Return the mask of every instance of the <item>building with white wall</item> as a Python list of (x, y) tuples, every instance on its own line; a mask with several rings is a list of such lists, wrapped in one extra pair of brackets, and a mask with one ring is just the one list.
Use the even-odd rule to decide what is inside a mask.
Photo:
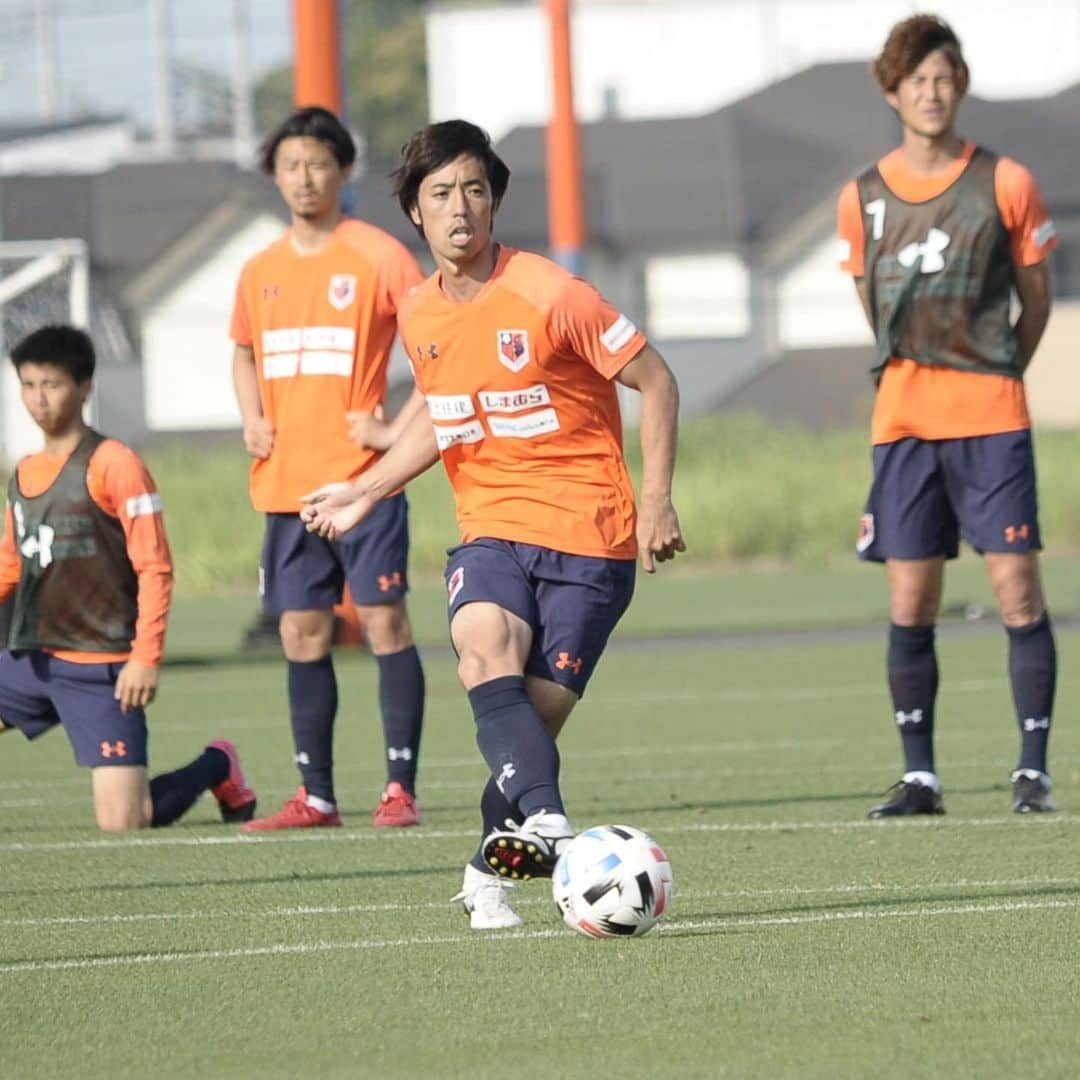
[[(676, 117), (708, 113), (815, 64), (867, 59), (877, 54), (892, 23), (927, 7), (953, 23), (972, 68), (972, 91), (988, 99), (1046, 96), (1080, 80), (1080, 3), (1075, 0), (1027, 0), (1020, 9), (1014, 0), (939, 0), (929, 5), (898, 0), (574, 0), (572, 21), (575, 104), (579, 119)], [(539, 0), (504, 0), (490, 3), (435, 3), (428, 10), (426, 21), (430, 111), (433, 120), (465, 117), (485, 127), (498, 139), (516, 126), (545, 123), (550, 99), (548, 32), (545, 13)]]

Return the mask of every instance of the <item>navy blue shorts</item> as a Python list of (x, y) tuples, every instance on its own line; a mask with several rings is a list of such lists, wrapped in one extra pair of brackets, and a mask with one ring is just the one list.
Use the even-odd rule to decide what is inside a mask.
[(88, 767), (124, 765), (147, 765), (148, 736), (145, 715), (143, 709), (131, 709), (125, 714), (113, 695), (117, 677), (124, 664), (120, 662), (88, 664), (67, 662), (40, 650), (0, 654), (0, 718), (6, 726), (19, 729), (28, 739), (35, 739), (58, 724), (62, 725), (74, 750), (77, 764)]
[(942, 556), (956, 558), (960, 537), (981, 554), (1040, 550), (1035, 467), (1030, 430), (1002, 434), (934, 441), (907, 438), (873, 447), (874, 479), (861, 524), (857, 549), (861, 559), (880, 562), (890, 558), (912, 560)]
[(445, 574), (451, 623), (458, 609), (471, 602), (491, 602), (523, 619), (533, 629), (533, 641), (525, 672), (560, 684), (582, 696), (611, 633), (629, 604), (635, 588), (636, 561), (570, 555), (539, 546), (484, 537), (449, 550)]
[(409, 546), (407, 501), (401, 492), (379, 503), (367, 518), (338, 541), (330, 541), (307, 531), (298, 514), (268, 513), (260, 567), (260, 591), (266, 612), (329, 610), (342, 599), (344, 585), (347, 580), (355, 605), (391, 604), (402, 598), (408, 590), (406, 570)]

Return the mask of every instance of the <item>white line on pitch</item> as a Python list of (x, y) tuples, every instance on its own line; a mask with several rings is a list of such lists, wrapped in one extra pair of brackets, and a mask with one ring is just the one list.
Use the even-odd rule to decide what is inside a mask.
[(667, 932), (680, 931), (708, 930), (771, 925), (800, 925), (844, 921), (873, 920), (891, 918), (924, 918), (953, 915), (1009, 913), (1036, 910), (1080, 909), (1080, 898), (1065, 900), (1021, 901), (986, 904), (979, 903), (959, 904), (934, 908), (910, 908), (879, 911), (856, 910), (787, 916), (772, 916), (768, 915), (676, 922), (661, 925), (659, 929)]
[[(451, 901), (429, 901), (420, 903), (397, 903), (278, 907), (261, 910), (237, 910), (133, 913), (129, 914), (0, 918), (0, 927), (26, 929), (118, 925), (145, 923), (342, 916), (446, 910), (451, 906)], [(989, 889), (1074, 886), (1080, 885), (1080, 878), (1036, 878), (907, 882), (891, 884), (877, 882), (819, 886), (798, 886), (770, 889), (716, 890), (678, 889), (679, 900), (752, 899), (838, 895), (920, 893), (928, 890), (951, 891), (966, 889)], [(550, 906), (552, 902), (544, 888), (539, 896), (515, 895), (514, 906)]]
[[(749, 766), (710, 767), (698, 770), (677, 770), (669, 772), (628, 773), (620, 772), (617, 781), (623, 783), (644, 780), (692, 780), (696, 778), (714, 780), (719, 778), (805, 775), (807, 768), (804, 762), (797, 766), (780, 766), (764, 768)], [(5, 799), (0, 799), (0, 809), (38, 808), (47, 806), (84, 805), (88, 797), (65, 796), (61, 798), (42, 796)], [(478, 777), (458, 780), (426, 780), (423, 785), (425, 791), (475, 791), (480, 787), (482, 763), (473, 760), (472, 764), (478, 771)], [(85, 783), (60, 780), (0, 782), (0, 787), (23, 788), (34, 790), (74, 787), (85, 789)], [(857, 764), (814, 765), (813, 774), (864, 774), (875, 765), (864, 761)], [(952, 761), (947, 764), (949, 772), (955, 771), (1000, 768), (1002, 762), (998, 759)], [(267, 787), (260, 785), (259, 794), (263, 798), (288, 797), (294, 793), (295, 787)], [(1054, 754), (1054, 761), (1058, 766), (1080, 762), (1080, 754)], [(337, 769), (338, 776), (366, 772), (377, 773), (381, 766), (367, 768)], [(715, 745), (711, 748), (723, 752), (743, 748), (737, 744)], [(425, 763), (426, 768), (451, 767), (449, 763)], [(571, 760), (585, 755), (566, 752), (564, 759)], [(689, 750), (696, 755), (702, 753), (707, 747), (694, 747)], [(672, 752), (670, 748), (656, 748), (649, 753)], [(615, 757), (618, 751), (598, 756)], [(752, 749), (760, 749), (766, 744), (755, 744)], [(687, 753), (687, 747), (678, 747), (679, 752)], [(890, 763), (883, 763), (879, 768), (886, 770)], [(813, 746), (820, 748), (822, 742), (814, 741)], [(634, 748), (635, 755), (641, 753), (640, 748)], [(849, 745), (850, 740), (836, 740)]]
[[(562, 928), (486, 935), (471, 934), (402, 938), (390, 940), (364, 939), (351, 941), (286, 944), (244, 948), (107, 956), (84, 959), (32, 961), (0, 964), (0, 976), (186, 962), (319, 954), (378, 949), (470, 944), (486, 944), (568, 937), (573, 932)], [(923, 908), (870, 911), (861, 910), (809, 914), (804, 916), (753, 916), (668, 922), (657, 928), (661, 934), (684, 932), (696, 933), (760, 926), (805, 925), (828, 922), (881, 920), (891, 918), (927, 918), (960, 915), (986, 915), (1044, 910), (1077, 909), (1080, 905), (1078, 900), (1023, 901), (986, 904), (975, 903)]]
[[(616, 782), (623, 784), (644, 781), (676, 781), (713, 780), (736, 777), (777, 777), (806, 775), (807, 768), (804, 763), (798, 766), (785, 766), (764, 768), (737, 766), (703, 768), (698, 770), (675, 770), (667, 772), (628, 773), (620, 772)], [(54, 806), (85, 805), (88, 797), (36, 797), (0, 799), (0, 810)], [(478, 778), (459, 780), (427, 780), (423, 785), (424, 791), (465, 791), (476, 792), (480, 786)], [(813, 774), (852, 774), (865, 775), (873, 766), (864, 761), (858, 764), (813, 766)], [(1000, 768), (1000, 760), (987, 759), (968, 761), (949, 761), (948, 768), (950, 773), (957, 771)], [(295, 787), (265, 787), (260, 785), (259, 792), (260, 798), (286, 798), (294, 793)], [(1055, 764), (1060, 765), (1080, 761), (1079, 755), (1054, 754)], [(889, 766), (887, 762), (877, 767), (885, 771)], [(617, 778), (604, 778), (607, 783), (615, 782)], [(833, 793), (821, 792), (822, 798)]]
[[(336, 830), (307, 830), (300, 834), (291, 833), (284, 835), (235, 834), (226, 836), (140, 836), (116, 840), (104, 839), (34, 842), (17, 841), (0, 844), (0, 852), (17, 853), (66, 850), (101, 851), (164, 847), (202, 847), (333, 842), (421, 843), (426, 840), (476, 838), (476, 829), (440, 830), (401, 830), (397, 836), (389, 837), (367, 832)], [(674, 833), (716, 832), (721, 833), (775, 833), (824, 830), (833, 831), (867, 828), (885, 830), (928, 828), (946, 829), (991, 827), (1046, 828), (1080, 825), (1080, 816), (1057, 813), (1052, 815), (1022, 816), (1013, 815), (990, 819), (923, 817), (885, 822), (864, 819), (808, 822), (690, 823), (661, 824), (654, 832), (661, 837)]]

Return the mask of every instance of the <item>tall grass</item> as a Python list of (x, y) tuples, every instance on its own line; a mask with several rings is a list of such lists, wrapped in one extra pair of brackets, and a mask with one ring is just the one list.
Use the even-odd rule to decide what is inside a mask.
[[(689, 546), (686, 560), (713, 561), (766, 557), (816, 566), (851, 553), (871, 473), (869, 444), (864, 430), (842, 430), (824, 433), (773, 425), (754, 417), (724, 418), (707, 417), (683, 425), (674, 496)], [(168, 527), (177, 567), (178, 590), (191, 595), (238, 588), (254, 589), (262, 534), (262, 518), (251, 509), (247, 491), (248, 459), (237, 437), (236, 441), (181, 442), (159, 445), (144, 455), (164, 495)], [(1044, 544), (1059, 550), (1080, 548), (1080, 432), (1047, 430), (1036, 437)], [(441, 467), (435, 467), (409, 487), (413, 574), (432, 574), (443, 568), (445, 549), (458, 538), (452, 500)], [(640, 461), (635, 432), (628, 432), (627, 448), (633, 473), (638, 474)]]

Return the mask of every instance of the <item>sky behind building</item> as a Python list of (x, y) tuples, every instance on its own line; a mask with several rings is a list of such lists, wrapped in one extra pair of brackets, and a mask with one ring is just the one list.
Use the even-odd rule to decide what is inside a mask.
[[(139, 125), (147, 128), (153, 120), (153, 42), (150, 0), (46, 0), (51, 13), (55, 47), (57, 120), (95, 114), (124, 113), (133, 116)], [(0, 0), (0, 121), (39, 120), (39, 54), (36, 24), (37, 0)], [(229, 0), (174, 0), (168, 5), (174, 70), (195, 67), (227, 79), (232, 64), (234, 43)], [(249, 27), (248, 58), (253, 80), (291, 59), (291, 5), (289, 0), (245, 0)]]

